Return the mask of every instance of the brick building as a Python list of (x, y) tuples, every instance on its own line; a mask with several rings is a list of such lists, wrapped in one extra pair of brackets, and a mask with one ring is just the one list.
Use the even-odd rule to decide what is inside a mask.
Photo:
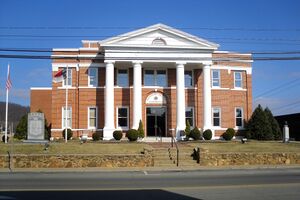
[[(31, 88), (31, 112), (40, 109), (44, 111), (48, 121), (52, 123), (52, 136), (60, 136), (65, 126), (69, 127), (75, 132), (75, 136), (79, 136), (84, 132), (91, 134), (96, 131), (103, 133), (103, 139), (111, 139), (114, 130), (119, 129), (125, 132), (132, 128), (138, 128), (139, 121), (142, 120), (147, 137), (156, 136), (169, 136), (174, 133), (179, 138), (180, 131), (185, 129), (187, 119), (192, 127), (196, 126), (201, 129), (213, 129), (213, 137), (218, 139), (229, 126), (241, 131), (244, 125), (244, 121), (250, 118), (252, 111), (252, 87), (251, 80), (252, 69), (251, 65), (252, 61), (250, 54), (243, 54), (217, 50), (219, 45), (162, 24), (152, 26), (100, 41), (82, 40), (83, 47), (74, 49), (53, 49), (52, 75), (62, 68), (68, 67), (68, 79), (61, 83), (53, 83), (51, 88)], [(66, 85), (68, 89), (68, 107), (65, 106)], [(65, 112), (67, 112), (67, 120), (65, 120)]]

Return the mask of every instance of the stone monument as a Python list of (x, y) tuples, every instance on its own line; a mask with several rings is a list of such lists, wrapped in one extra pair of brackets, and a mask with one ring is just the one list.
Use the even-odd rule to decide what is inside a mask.
[(35, 112), (28, 114), (28, 118), (27, 137), (27, 141), (25, 142), (31, 142), (46, 143), (47, 141), (44, 136), (45, 128), (45, 123), (44, 125), (45, 120), (44, 115), (43, 113)]

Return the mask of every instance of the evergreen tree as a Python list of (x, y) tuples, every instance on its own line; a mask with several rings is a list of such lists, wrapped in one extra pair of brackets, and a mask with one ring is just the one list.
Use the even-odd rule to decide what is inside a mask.
[(271, 126), (273, 135), (275, 140), (280, 140), (282, 138), (282, 134), (281, 130), (277, 121), (274, 117), (270, 109), (267, 106), (264, 111), (266, 115)]
[(28, 116), (26, 113), (20, 120), (16, 128), (16, 132), (14, 136), (15, 138), (20, 139), (26, 139), (27, 137), (27, 122)]
[(142, 121), (140, 119), (139, 123), (138, 132), (139, 133), (138, 137), (143, 138), (144, 138), (145, 135)]
[(265, 140), (273, 140), (274, 138), (273, 134), (272, 133), (272, 129), (267, 117), (267, 116), (261, 106), (262, 105), (258, 105), (258, 106), (254, 111), (248, 123), (247, 127), (249, 130), (252, 139)]
[(189, 138), (191, 130), (190, 124), (188, 119), (186, 122), (185, 134), (187, 138)]

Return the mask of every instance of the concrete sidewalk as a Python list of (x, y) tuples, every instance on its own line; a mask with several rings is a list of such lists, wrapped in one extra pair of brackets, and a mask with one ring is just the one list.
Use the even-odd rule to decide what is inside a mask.
[(2, 168), (0, 169), (0, 173), (8, 173), (35, 172), (50, 172), (48, 173), (54, 172), (52, 173), (59, 172), (142, 172), (147, 173), (147, 171), (153, 172), (157, 171), (162, 172), (178, 172), (199, 171), (203, 171), (224, 170), (255, 169), (299, 169), (300, 171), (300, 165), (250, 165), (246, 166), (235, 166), (213, 167), (202, 166), (196, 167), (171, 167), (166, 168), (162, 167), (154, 167), (134, 168), (136, 167), (129, 168), (125, 167), (113, 168), (12, 168), (14, 169)]

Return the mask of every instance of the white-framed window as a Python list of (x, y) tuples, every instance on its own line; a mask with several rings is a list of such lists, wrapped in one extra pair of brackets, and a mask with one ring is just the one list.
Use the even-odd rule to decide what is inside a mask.
[(185, 118), (186, 122), (189, 121), (190, 126), (193, 127), (194, 127), (194, 107), (186, 107), (185, 112)]
[(155, 86), (166, 87), (167, 85), (167, 71), (165, 70), (161, 70), (145, 69), (144, 72), (144, 85), (147, 86)]
[(122, 87), (128, 87), (129, 85), (128, 70), (126, 69), (118, 69), (117, 72), (117, 86)]
[(212, 109), (213, 119), (213, 126), (217, 127), (221, 127), (221, 108), (217, 107), (213, 107)]
[(98, 85), (98, 68), (89, 68), (88, 71), (88, 86), (91, 87), (97, 87)]
[(220, 77), (220, 70), (216, 69), (212, 70), (212, 87), (219, 87), (221, 86), (220, 81), (221, 80)]
[(234, 72), (234, 87), (237, 88), (243, 88), (242, 76), (242, 72)]
[(191, 70), (185, 70), (184, 74), (185, 86), (186, 87), (193, 87), (194, 83), (193, 85), (193, 71)]
[(238, 127), (243, 127), (243, 108), (239, 107), (236, 107), (235, 110), (235, 126)]
[(91, 106), (93, 107), (88, 107), (88, 128), (91, 129), (97, 129), (97, 116), (98, 112), (97, 111), (97, 107), (95, 106)]
[[(66, 109), (65, 105), (63, 108), (62, 106), (62, 126), (63, 130), (65, 128), (71, 128), (72, 126), (72, 107), (68, 106)], [(66, 123), (67, 121), (67, 125), (66, 127)]]
[(117, 127), (123, 130), (128, 130), (129, 128), (129, 108), (127, 107), (117, 107)]
[(68, 68), (67, 72), (65, 73), (67, 73), (66, 77), (68, 78), (64, 79), (63, 80), (63, 86), (67, 86), (65, 85), (70, 86), (72, 86), (72, 69), (70, 68)]

